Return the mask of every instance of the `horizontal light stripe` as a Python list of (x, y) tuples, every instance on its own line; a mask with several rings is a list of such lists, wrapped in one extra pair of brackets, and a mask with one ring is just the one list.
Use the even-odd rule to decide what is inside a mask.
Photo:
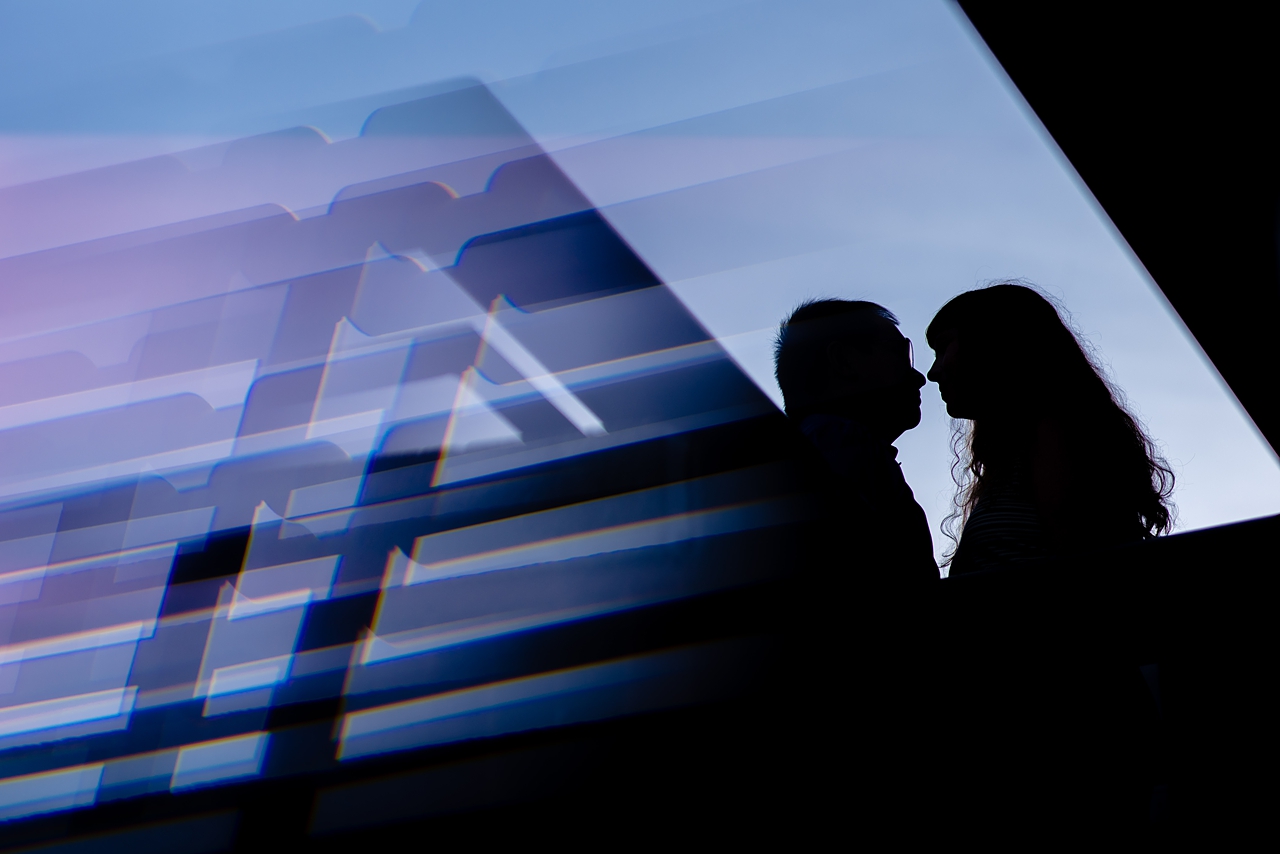
[(661, 596), (631, 597), (558, 610), (499, 619), (469, 620), (465, 625), (447, 624), (423, 630), (402, 632), (387, 636), (373, 635), (366, 641), (360, 657), (361, 664), (368, 665), (503, 635), (639, 607), (680, 597), (680, 592)]
[(523, 701), (591, 688), (632, 681), (652, 674), (654, 667), (653, 655), (636, 658), (565, 669), (397, 703), (348, 714), (341, 725), (341, 738), (343, 742), (364, 736), (466, 714)]
[(633, 549), (665, 545), (692, 539), (788, 523), (801, 518), (802, 505), (795, 498), (767, 500), (723, 508), (690, 512), (537, 541), (457, 558), (426, 563), (416, 560), (423, 552), (429, 552), (431, 535), (419, 538), (415, 545), (415, 561), (406, 572), (405, 585), (446, 578)]
[(672, 435), (676, 435), (700, 428), (741, 420), (763, 414), (768, 410), (763, 406), (751, 404), (643, 425), (602, 435), (588, 436), (546, 445), (530, 447), (518, 446), (482, 450), (450, 458), (436, 476), (437, 485), (456, 484), (499, 473)]
[(340, 730), (339, 761), (397, 750), (587, 721), (713, 699), (732, 687), (734, 664), (744, 654), (756, 655), (754, 643), (745, 638), (667, 650), (539, 674), (372, 708), (345, 715)]
[(0, 821), (94, 804), (104, 766), (101, 762), (16, 777), (0, 781)]
[(7, 496), (40, 492), (88, 483), (92, 483), (149, 472), (161, 472), (166, 470), (192, 467), (219, 461), (230, 456), (236, 447), (236, 438), (229, 438), (213, 442), (135, 458), (0, 485), (0, 496)]
[(230, 621), (259, 615), (304, 605), (311, 601), (312, 593), (311, 589), (300, 589), (267, 596), (259, 599), (253, 599), (233, 591), (232, 601), (227, 610), (227, 616)]
[(269, 732), (256, 732), (250, 734), (187, 745), (179, 749), (170, 787), (174, 790), (248, 776), (257, 775), (260, 771), (269, 741)]
[(144, 620), (113, 626), (0, 647), (0, 665), (125, 643), (135, 642), (154, 635), (156, 620)]
[(120, 688), (80, 695), (0, 708), (0, 735), (8, 735), (30, 732), (112, 717), (128, 712), (132, 708), (135, 688)]
[(286, 655), (268, 659), (249, 662), (217, 668), (213, 671), (208, 691), (209, 697), (235, 693), (274, 685), (285, 680), (288, 676), (292, 655)]
[(173, 557), (177, 548), (177, 542), (169, 542), (124, 549), (110, 553), (86, 556), (37, 567), (18, 570), (0, 575), (0, 585), (15, 583), (57, 574), (77, 572), (98, 567), (118, 566), (150, 560), (156, 560)]
[(181, 394), (194, 394), (200, 396), (214, 409), (243, 404), (256, 373), (257, 359), (87, 390), (0, 407), (0, 431), (13, 428)]

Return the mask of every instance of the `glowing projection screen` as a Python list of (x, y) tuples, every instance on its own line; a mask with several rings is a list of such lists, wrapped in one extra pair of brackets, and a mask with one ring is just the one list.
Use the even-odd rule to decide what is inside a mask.
[[(1280, 469), (1273, 454), (954, 6), (944, 2), (421, 2), (409, 0), (126, 2), (17, 0), (0, 6), (0, 822), (11, 822), (133, 798), (338, 770), (407, 751), (699, 703), (728, 697), (760, 651), (748, 640), (617, 643), (622, 616), (768, 581), (786, 570), (787, 535), (807, 512), (786, 456), (769, 346), (778, 322), (803, 298), (873, 298), (896, 311), (927, 367), (923, 328), (946, 298), (993, 278), (1024, 277), (1059, 295), (1178, 471), (1183, 529), (1280, 512)], [(904, 471), (935, 528), (950, 509), (950, 426), (931, 386), (921, 427), (899, 440)]]

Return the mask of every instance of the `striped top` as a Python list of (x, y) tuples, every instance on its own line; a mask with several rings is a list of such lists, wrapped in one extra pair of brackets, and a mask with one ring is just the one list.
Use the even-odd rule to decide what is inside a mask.
[(1053, 553), (1048, 536), (1032, 499), (1030, 485), (1020, 472), (1006, 483), (980, 498), (964, 527), (950, 567), (950, 576), (1009, 566), (1048, 557)]

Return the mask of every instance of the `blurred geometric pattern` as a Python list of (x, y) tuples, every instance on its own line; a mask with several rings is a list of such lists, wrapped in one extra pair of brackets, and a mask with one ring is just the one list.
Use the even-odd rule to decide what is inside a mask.
[[(427, 98), (376, 110), (358, 137), (333, 144), (311, 128), (293, 128), (197, 152), (118, 165), (0, 191), (29, 215), (7, 239), (25, 247), (0, 265), (24, 328), (0, 350), (0, 818), (16, 818), (151, 793), (325, 769), (372, 755), (712, 700), (732, 690), (751, 642), (718, 640), (658, 648), (592, 627), (616, 614), (765, 580), (779, 571), (784, 529), (805, 515), (775, 442), (779, 413), (482, 85), (462, 79)], [(300, 187), (332, 196), (332, 204), (304, 211), (280, 206)]]

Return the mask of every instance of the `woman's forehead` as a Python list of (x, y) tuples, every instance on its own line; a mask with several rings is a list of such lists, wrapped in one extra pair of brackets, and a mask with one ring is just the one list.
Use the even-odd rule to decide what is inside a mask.
[(930, 328), (926, 333), (926, 339), (932, 349), (937, 350), (944, 349), (959, 337), (959, 332), (953, 325), (938, 329)]

